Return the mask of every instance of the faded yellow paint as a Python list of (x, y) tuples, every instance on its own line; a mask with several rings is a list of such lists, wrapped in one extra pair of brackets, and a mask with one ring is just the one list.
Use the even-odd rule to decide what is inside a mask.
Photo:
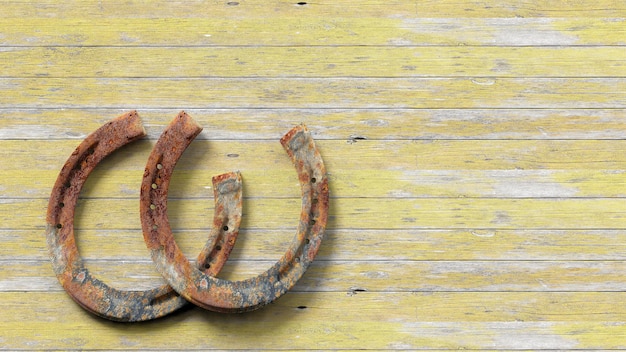
[[(251, 45), (296, 46), (316, 45), (320, 46), (353, 45), (383, 46), (440, 45), (452, 46), (463, 45), (513, 46), (556, 45), (623, 45), (626, 36), (623, 18), (563, 17), (539, 17), (494, 18), (492, 13), (485, 18), (457, 17), (450, 13), (443, 16), (423, 17), (419, 14), (398, 16), (399, 6), (380, 2), (375, 14), (352, 17), (347, 10), (340, 16), (319, 13), (308, 16), (300, 16), (276, 11), (269, 17), (251, 18), (232, 18), (210, 14), (197, 18), (168, 18), (172, 13), (155, 14), (160, 19), (144, 18), (100, 18), (96, 21), (84, 18), (84, 12), (77, 13), (70, 10), (68, 16), (31, 18), (27, 22), (20, 18), (4, 18), (0, 27), (5, 36), (1, 39), (3, 44), (20, 46), (24, 43), (40, 46), (50, 45), (119, 46), (127, 47), (164, 45), (169, 46), (234, 46)], [(320, 11), (318, 6), (306, 11)], [(75, 11), (87, 11), (80, 8), (81, 2)], [(371, 25), (376, 22), (375, 31)]]
[[(110, 349), (119, 346), (150, 349), (159, 348), (179, 348), (181, 341), (198, 348), (254, 348), (261, 344), (267, 348), (283, 346), (283, 341), (276, 340), (276, 335), (292, 337), (288, 345), (294, 349), (305, 349), (312, 344), (324, 349), (347, 348), (359, 348), (364, 341), (360, 334), (366, 334), (369, 348), (385, 349), (394, 348), (441, 348), (454, 349), (487, 346), (504, 349), (513, 341), (517, 347), (530, 349), (540, 342), (546, 348), (592, 348), (597, 346), (619, 348), (626, 337), (626, 329), (622, 323), (625, 311), (613, 303), (624, 300), (624, 293), (554, 293), (540, 294), (527, 292), (515, 293), (433, 293), (424, 294), (374, 293), (299, 293), (287, 294), (268, 309), (245, 315), (211, 315), (209, 320), (199, 309), (189, 310), (174, 317), (175, 323), (156, 322), (161, 329), (148, 328), (145, 324), (125, 325), (123, 329), (89, 315), (71, 302), (64, 293), (32, 293), (26, 296), (18, 293), (3, 293), (1, 303), (7, 318), (0, 322), (0, 326), (8, 335), (5, 341), (11, 345), (26, 348), (34, 343), (43, 348), (99, 348)], [(30, 301), (49, 302), (48, 307), (65, 310), (64, 317), (50, 316), (48, 310), (37, 310), (35, 306), (23, 304), (25, 297)], [(64, 336), (63, 340), (41, 339), (36, 335), (49, 331), (50, 323), (55, 325), (55, 333)], [(264, 321), (264, 329), (259, 333), (258, 320)], [(602, 335), (606, 338), (601, 342), (592, 334)], [(218, 334), (220, 338), (206, 338)], [(600, 330), (597, 326), (607, 326)]]
[(74, 0), (61, 3), (53, 0), (47, 0), (34, 3), (11, 2), (6, 4), (6, 17), (15, 18), (38, 17), (42, 18), (57, 17), (63, 18), (92, 19), (121, 18), (125, 19), (140, 18), (211, 18), (224, 19), (270, 18), (274, 16), (286, 16), (308, 18), (383, 18), (393, 17), (450, 18), (511, 18), (520, 17), (575, 18), (579, 17), (596, 18), (622, 18), (624, 10), (611, 0), (585, 0), (568, 2), (566, 7), (560, 0), (541, 1), (533, 0), (522, 3), (515, 2), (503, 3), (497, 0), (460, 2), (453, 0), (419, 2), (368, 0), (357, 3), (347, 0), (320, 3), (309, 2), (305, 5), (298, 5), (297, 2), (282, 0), (267, 2), (242, 1), (238, 2), (196, 2), (172, 3), (164, 0), (154, 1), (148, 6), (141, 2), (129, 2), (122, 0), (103, 2)]
[(470, 48), (464, 47), (364, 47), (360, 46), (288, 47), (255, 47), (185, 47), (181, 48), (163, 47), (116, 48), (104, 47), (75, 48), (15, 47), (0, 52), (0, 71), (11, 77), (104, 77), (181, 77), (346, 77), (488, 77), (620, 77), (626, 75), (626, 58), (621, 47), (489, 47)]
[(185, 109), (200, 108), (418, 108), (438, 109), (473, 108), (523, 108), (527, 109), (546, 108), (620, 108), (626, 98), (626, 80), (619, 78), (400, 78), (363, 78), (358, 80), (344, 77), (331, 79), (313, 78), (232, 78), (227, 79), (177, 78), (146, 78), (142, 79), (120, 78), (4, 78), (0, 90), (4, 98), (0, 103), (0, 108), (91, 108), (100, 107), (124, 109), (171, 108)]
[[(613, 261), (622, 260), (626, 235), (622, 230), (593, 230), (479, 229), (417, 229), (369, 230), (331, 229), (327, 235), (326, 243), (320, 250), (320, 260), (331, 261), (336, 260), (363, 261), (363, 254), (367, 253), (367, 260), (384, 261), (468, 261), (510, 261), (514, 262), (528, 260), (573, 262), (578, 261)], [(119, 229), (113, 230), (81, 229), (76, 235), (82, 256), (90, 261), (105, 260), (125, 261), (125, 263), (144, 262), (149, 267), (146, 257), (146, 249), (140, 229)], [(281, 256), (294, 235), (295, 229), (262, 229), (244, 228), (241, 232), (241, 238), (233, 253), (233, 260), (275, 260)], [(4, 260), (34, 260), (47, 262), (47, 254), (44, 244), (40, 242), (41, 233), (33, 230), (1, 230), (4, 250), (0, 258)], [(200, 244), (206, 239), (207, 228), (193, 230), (175, 231), (175, 236), (179, 245), (190, 258), (196, 257)], [(239, 266), (236, 270), (247, 270)]]
[[(333, 193), (345, 197), (389, 197), (400, 198), (423, 197), (477, 197), (500, 198), (545, 197), (618, 197), (626, 194), (626, 181), (623, 176), (626, 163), (620, 156), (626, 146), (624, 141), (573, 140), (543, 141), (514, 140), (504, 141), (391, 141), (367, 140), (350, 143), (343, 141), (318, 141), (328, 167), (337, 171), (331, 175)], [(254, 153), (250, 149), (251, 141), (213, 141), (199, 140), (194, 142), (181, 160), (173, 176), (170, 194), (173, 198), (190, 197), (212, 197), (210, 178), (215, 175), (233, 170), (243, 171), (247, 197), (297, 197), (300, 192), (293, 166), (276, 141), (256, 141)], [(47, 197), (60, 168), (78, 142), (65, 141), (31, 141), (30, 147), (41, 152), (34, 158), (36, 165), (26, 178), (23, 171), (34, 163), (32, 159), (20, 141), (0, 141), (0, 148), (5, 151), (7, 167), (0, 169), (5, 195), (13, 197)], [(98, 167), (85, 185), (82, 196), (92, 198), (121, 198), (138, 197), (144, 163), (153, 143), (149, 141), (142, 141), (128, 147), (111, 156)], [(362, 156), (358, 159), (350, 158), (356, 153)]]
[[(509, 108), (497, 109), (366, 109), (357, 107), (349, 109), (301, 108), (289, 109), (194, 109), (188, 111), (204, 130), (196, 139), (225, 140), (245, 140), (249, 138), (269, 140), (278, 145), (276, 141), (295, 124), (303, 122), (314, 132), (316, 140), (342, 140), (352, 143), (354, 138), (360, 137), (372, 140), (421, 140), (454, 139), (468, 140), (475, 139), (486, 140), (517, 139), (543, 140), (548, 139), (577, 139), (588, 140), (623, 139), (626, 126), (623, 109), (513, 109)], [(67, 139), (77, 143), (89, 133), (107, 121), (125, 111), (119, 108), (27, 109), (0, 109), (0, 138), (55, 139)], [(144, 109), (139, 106), (139, 113), (147, 127), (149, 139), (157, 139), (163, 128), (183, 107), (161, 109)], [(137, 147), (135, 144), (126, 148), (140, 148), (137, 153), (149, 153), (149, 147)], [(221, 142), (210, 145), (208, 152), (213, 148), (223, 146)], [(69, 142), (65, 147), (70, 153), (72, 146)], [(611, 147), (609, 142), (602, 147)], [(18, 152), (13, 149), (9, 154)], [(11, 148), (9, 144), (3, 148)]]
[[(620, 291), (621, 274), (626, 267), (623, 262), (571, 261), (467, 261), (401, 261), (371, 261), (360, 259), (356, 262), (337, 260), (329, 261), (327, 255), (310, 268), (310, 274), (305, 277), (293, 288), (292, 292), (306, 292), (308, 287), (316, 286), (318, 291), (329, 292), (342, 292), (351, 287), (374, 292), (490, 292), (494, 293), (512, 291), (551, 292), (569, 292)], [(97, 253), (88, 259), (86, 265), (92, 275), (118, 289), (131, 290), (155, 288), (165, 283), (150, 261), (144, 259), (148, 252), (142, 242), (143, 252), (131, 261), (126, 257), (124, 262), (112, 259), (102, 259), (106, 253)], [(9, 271), (20, 271), (20, 279), (12, 282), (14, 290), (57, 291), (61, 290), (55, 277), (50, 275), (51, 268), (47, 260), (21, 262), (9, 268), (5, 267), (0, 268), (0, 275), (9, 276)], [(266, 254), (261, 260), (257, 250), (248, 257), (233, 256), (218, 277), (233, 280), (241, 280), (261, 274), (274, 264), (282, 253)], [(193, 249), (189, 251), (190, 257), (195, 258), (201, 247), (199, 240)], [(94, 249), (103, 246), (98, 245), (85, 253), (93, 253)], [(81, 253), (85, 245), (81, 240)], [(137, 242), (141, 242), (141, 236), (137, 236)], [(246, 247), (249, 241), (246, 237)]]
[[(585, 229), (602, 228), (610, 224), (610, 228), (626, 228), (626, 204), (619, 198), (548, 199), (538, 198), (520, 199), (458, 198), (400, 198), (396, 199), (358, 198), (338, 198), (331, 201), (329, 228), (397, 229), (425, 228), (430, 229), (482, 229), (486, 228), (503, 229), (527, 228), (532, 229)], [(75, 222), (75, 228), (126, 229), (140, 228), (139, 218), (126, 216), (136, 212), (136, 199), (102, 199), (86, 199), (79, 202)], [(265, 229), (272, 228), (295, 228), (300, 211), (300, 198), (275, 199), (266, 198), (244, 200), (242, 226)], [(22, 229), (33, 229), (44, 222), (45, 209), (48, 202), (44, 199), (8, 199), (0, 205), (0, 220), (7, 228)], [(210, 225), (206, 214), (210, 208), (206, 199), (171, 199), (168, 204), (169, 218), (173, 228), (182, 229), (193, 229), (206, 228)], [(20, 218), (12, 215), (21, 214)]]
[[(626, 223), (625, 133), (626, 73), (624, 10), (613, 0), (499, 2), (495, 1), (235, 1), (47, 1), (3, 3), (0, 25), (0, 242), (0, 348), (12, 350), (85, 349), (130, 350), (180, 349), (351, 350), (519, 350), (626, 349), (625, 269)], [(238, 279), (260, 273), (278, 259), (294, 236), (300, 209), (300, 191), (294, 170), (277, 140), (295, 124), (308, 124), (327, 164), (332, 197), (327, 235), (315, 262), (293, 291), (265, 309), (242, 315), (221, 315), (193, 308), (154, 322), (121, 326), (89, 315), (65, 294), (52, 273), (43, 236), (47, 198), (61, 165), (79, 142), (101, 124), (129, 109), (139, 109), (149, 137), (113, 154), (96, 169), (82, 191), (75, 218), (77, 243), (93, 275), (124, 289), (150, 288), (162, 283), (147, 254), (138, 217), (138, 191), (146, 156), (165, 125), (184, 108), (205, 128), (180, 161), (173, 176), (168, 210), (176, 241), (189, 257), (194, 257), (206, 237), (213, 211), (211, 175), (241, 169), (244, 179), (244, 217), (238, 242), (222, 277)]]

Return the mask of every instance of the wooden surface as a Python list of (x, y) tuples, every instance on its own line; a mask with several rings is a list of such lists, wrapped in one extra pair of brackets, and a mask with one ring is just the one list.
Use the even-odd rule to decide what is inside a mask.
[[(6, 1), (1, 3), (0, 36), (0, 274), (0, 349), (14, 350), (355, 349), (534, 349), (626, 349), (626, 17), (626, 5), (616, 0), (544, 1), (306, 1), (109, 1)], [(115, 153), (98, 167), (83, 190), (75, 218), (79, 248), (92, 273), (117, 288), (152, 288), (161, 283), (143, 243), (138, 212), (138, 193), (146, 158), (165, 125), (183, 108), (205, 128), (180, 161), (171, 184), (169, 215), (176, 238), (187, 255), (194, 257), (207, 233), (213, 211), (210, 176), (237, 169), (243, 173), (245, 202), (241, 236), (221, 277), (236, 279), (258, 274), (279, 258), (296, 230), (300, 201), (296, 173), (277, 140), (295, 124), (305, 122), (314, 135), (330, 174), (332, 199), (327, 235), (315, 263), (292, 291), (261, 311), (238, 315), (224, 315), (193, 308), (149, 323), (119, 324), (96, 318), (75, 305), (54, 277), (43, 238), (47, 198), (62, 164), (81, 140), (101, 124), (130, 109), (138, 109), (149, 136)]]

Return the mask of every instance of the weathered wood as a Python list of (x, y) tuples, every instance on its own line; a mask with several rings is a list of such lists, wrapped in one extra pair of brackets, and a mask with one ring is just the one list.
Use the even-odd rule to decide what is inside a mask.
[(312, 78), (104, 78), (9, 78), (0, 80), (0, 93), (4, 98), (0, 103), (0, 109), (9, 108), (113, 108), (117, 109), (166, 108), (190, 109), (195, 108), (379, 108), (452, 108), (523, 108), (527, 109), (548, 108), (621, 108), (626, 100), (626, 78), (384, 78), (350, 78), (342, 77), (332, 79)]
[[(354, 140), (345, 141), (318, 141), (327, 165), (334, 170), (331, 174), (333, 197), (387, 197), (400, 198), (465, 197), (512, 198), (545, 197), (622, 197), (626, 192), (623, 171), (626, 165), (622, 150), (626, 149), (626, 142), (611, 140), (468, 140), (412, 141)], [(212, 196), (210, 176), (233, 170), (243, 171), (247, 198), (261, 197), (292, 198), (300, 195), (292, 165), (276, 141), (198, 141), (194, 142), (182, 158), (174, 173), (170, 195), (174, 198), (204, 198)], [(0, 177), (4, 178), (3, 189), (5, 198), (44, 198), (49, 196), (51, 186), (58, 174), (58, 170), (78, 142), (71, 140), (31, 141), (29, 149), (24, 149), (23, 142), (14, 140), (0, 141), (0, 147), (5, 153), (6, 167), (0, 169)], [(99, 166), (86, 184), (82, 194), (83, 198), (122, 198), (137, 197), (145, 160), (154, 142), (140, 141), (117, 152)], [(23, 170), (30, 167), (32, 171), (26, 176)], [(37, 156), (31, 155), (32, 149), (39, 151)]]
[[(5, 36), (0, 38), (0, 43), (7, 46), (119, 46), (123, 47), (146, 46), (172, 46), (176, 47), (203, 46), (219, 47), (226, 46), (341, 46), (345, 45), (376, 46), (547, 46), (625, 45), (626, 32), (623, 14), (610, 13), (609, 8), (603, 16), (595, 17), (590, 7), (602, 6), (595, 2), (582, 13), (575, 10), (555, 14), (554, 10), (535, 13), (528, 17), (491, 11), (480, 13), (465, 11), (459, 15), (457, 8), (450, 12), (424, 14), (424, 12), (402, 14), (404, 2), (391, 4), (387, 1), (381, 1), (375, 6), (359, 6), (356, 17), (344, 9), (356, 5), (352, 2), (341, 4), (341, 14), (323, 12), (330, 3), (309, 8), (307, 14), (275, 11), (270, 15), (255, 18), (247, 11), (245, 17), (233, 17), (225, 12), (220, 14), (215, 7), (196, 18), (169, 17), (187, 4), (177, 4), (175, 9), (154, 8), (163, 12), (153, 14), (160, 18), (99, 18), (95, 20), (85, 18), (84, 2), (80, 2), (53, 17), (54, 11), (25, 21), (21, 18), (3, 18), (0, 27)], [(31, 8), (31, 13), (24, 16), (32, 16), (38, 11)], [(431, 2), (434, 11), (440, 2)], [(543, 2), (537, 1), (534, 6), (543, 6)], [(363, 13), (367, 8), (376, 13)], [(141, 14), (147, 13), (143, 8)]]
[[(626, 285), (621, 279), (626, 266), (624, 261), (449, 261), (408, 261), (396, 260), (374, 261), (361, 260), (355, 261), (343, 261), (333, 255), (332, 260), (316, 260), (306, 274), (291, 291), (296, 292), (349, 292), (356, 289), (372, 292), (563, 292), (625, 291)], [(106, 261), (99, 259), (86, 261), (86, 267), (99, 279), (118, 289), (125, 290), (151, 289), (166, 283), (144, 254), (143, 258), (129, 258)], [(63, 292), (51, 271), (49, 260), (4, 262), (0, 268), (0, 277), (11, 278), (0, 281), (0, 292), (32, 291)], [(241, 280), (255, 276), (271, 267), (273, 260), (241, 260), (231, 258), (218, 277), (233, 280)]]
[(102, 19), (113, 18), (126, 19), (141, 18), (153, 20), (163, 18), (187, 18), (232, 19), (261, 18), (270, 21), (272, 16), (279, 16), (303, 18), (376, 18), (418, 16), (422, 18), (523, 18), (533, 17), (568, 18), (584, 17), (591, 18), (622, 18), (624, 9), (619, 4), (611, 0), (584, 0), (569, 2), (532, 0), (521, 3), (514, 1), (504, 2), (496, 0), (481, 1), (471, 0), (460, 3), (456, 0), (409, 2), (398, 0), (365, 0), (358, 3), (348, 0), (329, 2), (307, 2), (304, 6), (295, 1), (278, 0), (259, 2), (248, 1), (234, 2), (201, 1), (174, 3), (165, 0), (153, 1), (148, 7), (144, 2), (119, 0), (105, 2), (72, 0), (60, 3), (54, 0), (36, 1), (10, 2), (5, 5), (6, 17), (11, 18), (31, 16), (37, 18), (63, 18)]
[[(319, 259), (329, 261), (337, 260), (350, 261), (370, 260), (379, 261), (471, 261), (475, 260), (516, 261), (530, 260), (575, 262), (579, 261), (622, 261), (626, 238), (626, 230), (588, 230), (470, 229), (389, 229), (382, 230), (350, 229), (330, 229), (319, 254)], [(81, 229), (77, 239), (83, 257), (90, 261), (101, 260), (122, 261), (126, 263), (146, 261), (146, 249), (140, 229), (115, 230)], [(240, 240), (231, 255), (234, 260), (273, 260), (279, 258), (295, 231), (275, 229), (243, 229)], [(6, 262), (36, 260), (47, 261), (48, 255), (41, 241), (41, 230), (0, 230), (0, 239), (4, 251), (0, 252), (0, 259)], [(179, 245), (189, 257), (195, 257), (209, 230), (195, 230), (175, 231), (174, 235)]]
[[(550, 199), (538, 198), (507, 199), (502, 198), (337, 198), (331, 200), (328, 229), (346, 229), (351, 228), (374, 229), (584, 229), (607, 228), (626, 229), (626, 205), (623, 199), (615, 198)], [(74, 227), (78, 229), (140, 229), (138, 218), (127, 216), (137, 212), (137, 199), (83, 199), (78, 202)], [(299, 218), (301, 198), (255, 198), (244, 200), (242, 228), (267, 229), (295, 229)], [(3, 199), (0, 203), (0, 220), (5, 228), (18, 229), (40, 229), (44, 223), (42, 214), (36, 210), (45, 208), (46, 199)], [(173, 229), (204, 229), (210, 227), (210, 208), (208, 199), (170, 199), (168, 206), (168, 215)]]
[(276, 47), (253, 46), (249, 47), (142, 47), (136, 48), (82, 47), (5, 47), (0, 52), (0, 71), (10, 77), (53, 77), (76, 78), (99, 77), (105, 78), (168, 77), (198, 77), (209, 78), (242, 77), (376, 77), (382, 78), (399, 77), (575, 77), (626, 77), (626, 55), (622, 55), (626, 48), (617, 46), (569, 47), (405, 47), (386, 46), (382, 47), (353, 46), (341, 47), (332, 46)]
[[(65, 293), (0, 293), (0, 306), (5, 317), (0, 323), (0, 329), (4, 332), (3, 343), (14, 348), (35, 349), (63, 348), (70, 349), (177, 349), (183, 343), (198, 349), (257, 349), (260, 345), (267, 349), (279, 349), (286, 345), (277, 336), (289, 337), (289, 349), (309, 349), (312, 344), (321, 349), (364, 348), (373, 349), (538, 349), (592, 349), (597, 348), (622, 349), (626, 340), (625, 313), (622, 305), (614, 303), (626, 300), (624, 293), (613, 292), (545, 293), (526, 292), (514, 293), (501, 292), (437, 293), (380, 293), (358, 292), (349, 295), (344, 292), (320, 293), (289, 293), (267, 309), (244, 315), (222, 315), (194, 309), (149, 324), (119, 325), (92, 316), (71, 302)], [(36, 306), (27, 302), (48, 302)]]
[[(185, 350), (189, 349), (244, 350), (495, 350), (626, 349), (624, 259), (626, 240), (625, 170), (626, 44), (625, 8), (615, 0), (551, 1), (331, 1), (63, 1), (5, 1), (0, 22), (0, 311), (0, 350)], [(243, 315), (221, 315), (193, 308), (148, 324), (119, 325), (91, 316), (71, 301), (54, 279), (42, 233), (48, 195), (61, 166), (80, 140), (106, 121), (130, 109), (139, 109), (149, 137), (113, 154), (98, 167), (81, 194), (76, 221), (77, 242), (89, 268), (110, 283), (124, 289), (151, 288), (162, 282), (149, 259), (138, 219), (138, 189), (147, 155), (165, 125), (183, 108), (205, 129), (177, 165), (170, 192), (169, 212), (177, 241), (187, 256), (195, 257), (210, 227), (213, 206), (210, 176), (232, 170), (243, 171), (245, 203), (241, 235), (223, 275), (231, 280), (258, 274), (278, 258), (294, 235), (301, 204), (297, 178), (277, 139), (301, 121), (310, 126), (330, 173), (332, 199), (329, 229), (316, 261), (293, 291), (263, 310)]]
[[(371, 140), (414, 140), (451, 139), (474, 140), (527, 139), (537, 140), (554, 139), (600, 140), (609, 139), (623, 139), (626, 122), (622, 108), (608, 109), (395, 109), (370, 109), (357, 107), (352, 109), (308, 109), (304, 108), (280, 109), (186, 109), (205, 130), (195, 140), (269, 140), (275, 142), (296, 123), (304, 122), (312, 131), (316, 140), (337, 139), (352, 142), (362, 137)], [(84, 108), (68, 109), (29, 109), (8, 108), (0, 110), (0, 140), (8, 139), (51, 140), (61, 139), (78, 141), (110, 119), (125, 111), (117, 109)], [(164, 127), (183, 108), (173, 107), (169, 109), (140, 109), (139, 113), (147, 128), (148, 138), (157, 140)]]

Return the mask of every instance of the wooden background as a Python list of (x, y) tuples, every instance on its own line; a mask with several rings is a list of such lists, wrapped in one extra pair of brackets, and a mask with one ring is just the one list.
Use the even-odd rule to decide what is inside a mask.
[[(9, 350), (70, 349), (100, 350), (247, 349), (626, 349), (626, 18), (626, 4), (615, 0), (438, 1), (348, 0), (274, 1), (20, 1), (2, 1), (0, 7), (0, 332), (0, 348)], [(260, 273), (279, 257), (294, 234), (299, 214), (300, 193), (295, 172), (277, 140), (293, 126), (304, 121), (314, 135), (330, 174), (332, 197), (327, 237), (313, 266), (291, 292), (261, 311), (239, 315), (224, 315), (192, 308), (150, 323), (118, 324), (89, 315), (68, 297), (53, 275), (43, 234), (48, 196), (62, 164), (83, 138), (106, 121), (130, 109), (137, 109), (150, 135), (107, 158), (86, 183), (76, 215), (78, 246), (93, 274), (118, 288), (151, 288), (161, 283), (141, 238), (138, 194), (147, 155), (166, 124), (183, 108), (205, 128), (177, 166), (170, 192), (170, 220), (185, 254), (196, 257), (214, 212), (210, 176), (240, 169), (244, 178), (244, 217), (240, 238), (222, 277), (237, 279)]]

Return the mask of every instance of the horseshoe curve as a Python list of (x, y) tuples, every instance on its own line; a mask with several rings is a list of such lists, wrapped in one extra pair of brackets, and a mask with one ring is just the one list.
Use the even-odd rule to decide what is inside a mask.
[[(259, 276), (239, 281), (232, 281), (211, 277), (193, 267), (180, 250), (172, 236), (171, 229), (167, 217), (167, 194), (168, 182), (161, 182), (159, 176), (163, 170), (172, 171), (179, 156), (184, 152), (184, 148), (176, 148), (168, 149), (157, 144), (149, 158), (141, 187), (140, 208), (144, 238), (157, 269), (174, 289), (183, 297), (194, 304), (209, 310), (221, 312), (243, 312), (257, 309), (273, 301), (288, 291), (300, 279), (315, 257), (323, 238), (328, 217), (329, 195), (328, 180), (323, 161), (308, 130), (303, 124), (293, 128), (281, 139), (281, 143), (296, 167), (302, 191), (302, 202), (301, 215), (296, 235), (285, 253), (273, 266)], [(183, 110), (177, 118), (189, 125), (196, 124)], [(187, 138), (183, 132), (169, 138), (176, 138), (182, 145)], [(230, 227), (230, 219), (224, 219), (225, 226)]]
[[(54, 185), (48, 205), (45, 234), (54, 271), (59, 281), (68, 294), (82, 307), (94, 314), (111, 320), (127, 322), (150, 320), (170, 313), (187, 304), (187, 301), (175, 293), (171, 287), (167, 285), (144, 291), (123, 291), (112, 288), (90, 274), (78, 252), (75, 240), (73, 218), (78, 196), (88, 176), (102, 159), (124, 145), (141, 138), (146, 134), (136, 110), (117, 117), (92, 133), (78, 146), (65, 163)], [(207, 275), (216, 275), (221, 269), (236, 239), (239, 223), (233, 223), (233, 231), (225, 235), (221, 227), (213, 227), (208, 240), (198, 258), (198, 264)], [(227, 187), (231, 192), (222, 193), (215, 197), (216, 205), (214, 219), (241, 214), (241, 176), (237, 173), (229, 173), (212, 178), (215, 189)], [(219, 255), (209, 256), (218, 247), (223, 248)]]

